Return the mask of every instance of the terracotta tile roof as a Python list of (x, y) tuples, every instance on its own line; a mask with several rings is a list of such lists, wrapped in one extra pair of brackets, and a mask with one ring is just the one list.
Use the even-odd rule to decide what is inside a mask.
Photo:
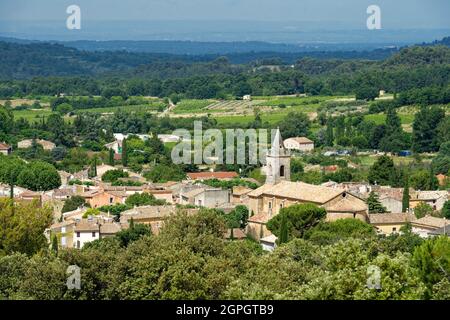
[(293, 140), (299, 143), (300, 144), (312, 144), (313, 142), (313, 141), (305, 137), (292, 137), (294, 138), (289, 138), (285, 140)]
[(12, 147), (9, 145), (4, 143), (0, 143), (0, 150), (8, 150)]
[(75, 228), (75, 232), (98, 232), (100, 229), (99, 224), (84, 219), (76, 223)]
[(357, 198), (349, 197), (343, 197), (338, 201), (329, 206), (326, 207), (326, 210), (332, 212), (355, 212), (366, 211), (368, 207), (367, 208), (367, 204), (363, 201)]
[(67, 227), (70, 226), (75, 225), (75, 222), (71, 220), (69, 221), (65, 221), (52, 224), (49, 229), (52, 230), (59, 229), (63, 227)]
[(105, 223), (100, 225), (100, 233), (103, 234), (114, 234), (122, 230), (120, 224), (116, 223)]
[[(121, 217), (121, 223), (124, 223), (133, 217), (133, 219), (160, 219), (165, 218), (171, 215), (176, 213), (179, 209), (174, 206), (142, 206), (140, 207), (136, 207), (132, 209), (122, 212)], [(199, 211), (196, 209), (188, 209), (185, 211), (189, 214), (193, 214)]]
[(206, 190), (203, 188), (197, 188), (180, 194), (184, 197), (191, 198), (196, 196), (204, 192)]
[(331, 188), (309, 184), (301, 182), (296, 182), (284, 181), (274, 185), (266, 184), (248, 193), (248, 196), (253, 197), (258, 197), (261, 195), (274, 196), (282, 198), (287, 198), (316, 203), (323, 204), (329, 201), (344, 192), (344, 190)]
[[(246, 238), (246, 234), (240, 229), (238, 228), (234, 228), (233, 231), (233, 238), (236, 239), (244, 239)], [(224, 234), (224, 238), (227, 239), (231, 239), (231, 230), (233, 229), (227, 229), (227, 230)]]
[(240, 196), (245, 195), (253, 190), (253, 189), (248, 188), (244, 186), (234, 186), (232, 189), (232, 194), (235, 196)]
[(38, 198), (42, 195), (40, 193), (28, 190), (20, 194), (20, 197), (23, 198)]
[[(379, 198), (382, 199), (390, 198), (401, 201), (403, 196), (403, 188), (395, 188), (387, 187), (389, 188), (383, 187), (382, 187), (378, 189), (375, 188), (374, 192), (379, 195)], [(414, 190), (409, 190), (412, 191)]]
[(447, 224), (446, 226), (432, 231), (427, 234), (434, 235), (445, 235), (443, 234), (450, 236), (450, 224)]
[(128, 196), (126, 192), (127, 191), (105, 191), (106, 194), (113, 195), (114, 197), (125, 198)]
[(415, 194), (412, 195), (411, 198), (412, 201), (417, 200), (435, 200), (441, 198), (447, 198), (448, 196), (448, 191), (416, 191)]
[(231, 179), (239, 176), (236, 172), (196, 172), (194, 173), (187, 173), (187, 175), (191, 180), (195, 180), (216, 179)]
[(270, 214), (264, 213), (260, 213), (253, 216), (249, 217), (248, 222), (261, 223), (267, 223), (271, 218), (272, 217), (268, 215)]
[(426, 216), (424, 217), (416, 220), (412, 222), (412, 225), (415, 226), (421, 227), (421, 226), (426, 227), (437, 228), (441, 228), (445, 225), (449, 226), (448, 225), (450, 224), (446, 219), (434, 217), (432, 216)]
[(402, 213), (380, 213), (376, 214), (369, 214), (369, 220), (371, 224), (383, 224), (402, 223), (411, 222), (415, 220), (416, 220), (416, 218), (414, 214)]

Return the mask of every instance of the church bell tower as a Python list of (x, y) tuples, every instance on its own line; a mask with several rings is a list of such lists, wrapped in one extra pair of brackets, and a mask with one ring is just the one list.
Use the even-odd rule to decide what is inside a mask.
[(270, 149), (267, 155), (266, 160), (266, 175), (266, 184), (276, 184), (282, 181), (290, 181), (290, 161), (291, 155), (289, 150), (285, 148), (284, 144), (279, 128), (275, 131), (275, 135)]

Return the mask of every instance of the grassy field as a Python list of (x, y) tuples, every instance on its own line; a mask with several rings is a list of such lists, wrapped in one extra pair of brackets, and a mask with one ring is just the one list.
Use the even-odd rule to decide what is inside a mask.
[[(357, 157), (360, 162), (361, 165), (366, 167), (370, 167), (371, 166), (375, 163), (378, 158), (378, 156), (370, 155), (371, 156), (368, 155), (364, 156), (359, 156)], [(407, 165), (414, 161), (414, 157), (412, 156), (404, 157), (394, 156), (390, 156), (393, 160), (395, 165), (399, 166), (400, 165)]]
[[(375, 122), (377, 124), (384, 124), (386, 120), (386, 115), (382, 113), (378, 114), (374, 114), (366, 115), (365, 118), (366, 120), (370, 120)], [(415, 115), (413, 114), (403, 114), (399, 113), (398, 115), (399, 115), (402, 124), (411, 124), (414, 120)]]
[(262, 100), (266, 100), (257, 104), (260, 106), (278, 106), (282, 105), (287, 106), (303, 106), (312, 104), (317, 105), (324, 101), (335, 99), (340, 97), (324, 96), (316, 96), (312, 97), (255, 97), (255, 99)]
[(200, 113), (207, 112), (207, 110), (204, 110), (206, 107), (215, 102), (214, 100), (189, 99), (188, 99), (184, 99), (177, 104), (173, 111), (175, 114), (194, 113)]
[(53, 113), (50, 109), (44, 109), (36, 110), (38, 109), (34, 110), (17, 110), (13, 111), (14, 119), (17, 120), (21, 118), (33, 123), (36, 122), (40, 121), (43, 117), (47, 117)]
[(85, 109), (81, 109), (74, 111), (77, 113), (111, 113), (116, 112), (120, 110), (127, 112), (144, 112), (161, 111), (166, 108), (166, 105), (162, 102), (155, 102), (150, 104), (134, 105), (128, 105), (112, 107), (99, 108)]

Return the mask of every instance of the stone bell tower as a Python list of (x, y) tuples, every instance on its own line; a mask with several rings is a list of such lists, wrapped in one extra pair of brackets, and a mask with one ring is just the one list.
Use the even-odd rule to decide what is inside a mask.
[(271, 148), (268, 153), (266, 159), (266, 164), (267, 168), (266, 175), (266, 184), (276, 184), (282, 181), (290, 181), (290, 163), (291, 155), (289, 150), (285, 148), (281, 135), (279, 128), (276, 131), (274, 139), (273, 139)]

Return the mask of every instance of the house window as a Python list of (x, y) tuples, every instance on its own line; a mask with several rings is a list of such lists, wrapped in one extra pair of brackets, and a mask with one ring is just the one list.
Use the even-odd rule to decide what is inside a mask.
[(396, 227), (393, 227), (392, 230), (394, 232), (398, 231), (397, 230)]
[(96, 232), (92, 232), (92, 237), (96, 237)]
[(283, 203), (280, 204), (280, 209), (284, 208), (283, 207)]
[(80, 237), (80, 232), (77, 232), (77, 237)]
[(110, 199), (109, 203), (112, 204), (113, 202), (113, 198), (111, 196), (110, 198), (109, 201)]
[(268, 205), (269, 209), (273, 208), (272, 207), (272, 202), (269, 202)]

